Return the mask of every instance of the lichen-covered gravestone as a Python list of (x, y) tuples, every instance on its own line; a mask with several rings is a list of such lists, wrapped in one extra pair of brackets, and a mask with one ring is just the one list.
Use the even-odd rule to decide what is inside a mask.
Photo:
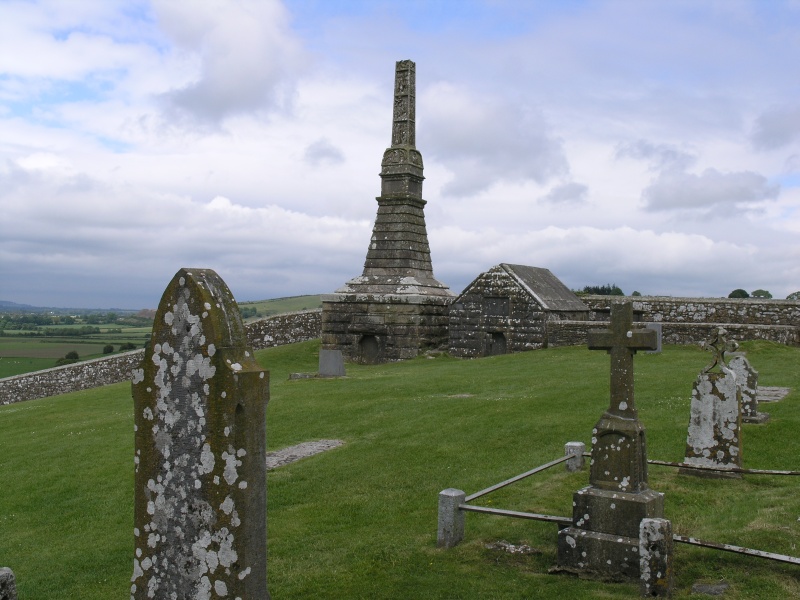
[(705, 346), (715, 354), (712, 363), (703, 369), (693, 385), (686, 449), (685, 463), (716, 470), (681, 469), (681, 473), (711, 477), (741, 477), (740, 473), (732, 472), (731, 468), (742, 468), (741, 406), (742, 402), (742, 393), (735, 374), (725, 363), (725, 353), (736, 349), (737, 343), (728, 340), (726, 330), (719, 327), (713, 338)]
[(247, 345), (239, 309), (226, 284), (210, 269), (181, 269), (166, 289), (160, 303), (142, 367), (132, 373), (135, 420), (135, 494), (134, 517), (135, 555), (130, 598), (211, 600), (218, 598), (244, 600), (269, 598), (266, 579), (266, 513), (265, 412), (269, 394), (268, 374), (259, 367)]
[(590, 485), (576, 492), (573, 497), (573, 517), (571, 526), (560, 530), (558, 536), (558, 566), (560, 570), (593, 573), (612, 578), (638, 578), (640, 574), (639, 544), (640, 524), (643, 518), (663, 518), (663, 494), (649, 488), (648, 483), (645, 430), (638, 417), (634, 401), (633, 356), (637, 350), (651, 350), (657, 348), (657, 333), (649, 329), (634, 329), (632, 321), (632, 303), (612, 304), (610, 329), (589, 332), (589, 349), (605, 349), (611, 356), (611, 404), (593, 430), (590, 470)]
[(738, 355), (733, 358), (728, 362), (728, 366), (736, 375), (737, 384), (740, 389), (742, 397), (741, 413), (743, 422), (760, 424), (769, 421), (769, 413), (759, 412), (758, 389), (758, 373), (744, 356)]

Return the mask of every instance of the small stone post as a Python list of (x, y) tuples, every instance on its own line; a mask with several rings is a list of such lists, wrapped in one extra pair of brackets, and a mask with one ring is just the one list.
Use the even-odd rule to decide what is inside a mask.
[(459, 509), (459, 505), (465, 502), (466, 495), (464, 491), (452, 488), (448, 488), (439, 493), (438, 516), (437, 547), (450, 548), (458, 544), (464, 538), (465, 516), (463, 511)]
[(9, 568), (3, 566), (0, 570), (0, 600), (18, 600), (15, 577), (13, 571)]
[(573, 455), (570, 459), (565, 462), (566, 471), (573, 472), (582, 470), (585, 464), (584, 454), (586, 446), (584, 442), (569, 442), (564, 446), (565, 456)]
[(673, 586), (673, 551), (674, 545), (671, 521), (660, 518), (644, 518), (640, 523), (639, 547), (640, 567), (640, 585), (641, 597), (648, 597), (671, 598)]
[(152, 335), (141, 368), (132, 371), (135, 429), (134, 560), (130, 600), (182, 598), (268, 600), (266, 569), (266, 468), (265, 411), (269, 396), (268, 377), (255, 360), (246, 340), (239, 309), (228, 287), (215, 272), (207, 269), (180, 269), (164, 292), (155, 318)]

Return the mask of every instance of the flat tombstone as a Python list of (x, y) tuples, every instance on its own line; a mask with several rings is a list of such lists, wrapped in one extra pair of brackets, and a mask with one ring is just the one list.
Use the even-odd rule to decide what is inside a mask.
[(319, 377), (342, 377), (346, 375), (342, 351), (338, 349), (321, 349), (319, 353)]
[(247, 347), (240, 312), (227, 286), (215, 272), (207, 269), (180, 269), (164, 292), (154, 323), (152, 336), (141, 368), (133, 371), (135, 430), (134, 568), (130, 598), (257, 599), (269, 598), (266, 579), (266, 514), (265, 411), (269, 395), (268, 378)]

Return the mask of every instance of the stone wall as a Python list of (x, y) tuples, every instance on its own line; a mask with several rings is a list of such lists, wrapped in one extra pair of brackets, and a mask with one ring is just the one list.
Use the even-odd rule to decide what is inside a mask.
[[(0, 379), (0, 405), (88, 389), (131, 379), (131, 370), (142, 362), (144, 349), (133, 351), (7, 378)], [(321, 310), (317, 309), (268, 317), (245, 325), (248, 344), (254, 349), (260, 349), (319, 338), (321, 325)]]
[[(709, 339), (716, 328), (722, 325), (729, 333), (729, 338), (739, 341), (754, 340), (767, 340), (791, 346), (800, 346), (800, 328), (787, 325), (755, 325), (731, 323), (672, 323), (662, 322), (662, 343), (683, 345), (696, 344)], [(547, 326), (548, 346), (587, 345), (587, 331), (607, 327), (609, 323), (602, 321), (581, 322), (577, 321), (550, 321)], [(636, 325), (643, 328), (645, 322)]]
[(311, 310), (272, 316), (249, 323), (245, 325), (248, 344), (256, 350), (320, 338), (321, 334), (321, 309)]
[(462, 358), (471, 358), (488, 355), (537, 349), (545, 345), (545, 323), (547, 316), (538, 303), (534, 302), (531, 298), (509, 274), (502, 269), (491, 269), (477, 278), (449, 309), (449, 350), (451, 355)]
[[(755, 299), (657, 297), (641, 296), (624, 298), (632, 301), (636, 319), (646, 322), (683, 323), (733, 323), (749, 325), (785, 326), (800, 327), (800, 302), (788, 300)], [(606, 320), (607, 310), (610, 302), (622, 300), (622, 297), (598, 296), (584, 296), (580, 299), (596, 313), (596, 320)]]
[(372, 364), (414, 358), (422, 352), (446, 348), (448, 329), (447, 310), (452, 296), (341, 294), (323, 295), (322, 328), (322, 348), (341, 350), (345, 359), (366, 364)]

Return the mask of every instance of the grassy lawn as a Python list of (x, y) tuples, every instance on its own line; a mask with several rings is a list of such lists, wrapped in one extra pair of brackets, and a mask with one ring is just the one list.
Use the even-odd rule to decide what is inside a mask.
[[(340, 598), (531, 599), (637, 598), (636, 584), (606, 583), (547, 573), (556, 561), (556, 527), (552, 524), (468, 513), (465, 541), (448, 551), (435, 548), (437, 495), (443, 488), (456, 487), (471, 493), (562, 455), (565, 441), (590, 441), (592, 427), (608, 404), (608, 356), (581, 348), (561, 348), (468, 361), (440, 357), (379, 366), (348, 365), (346, 379), (288, 381), (289, 372), (316, 370), (318, 342), (308, 342), (256, 352), (261, 364), (271, 372), (271, 397), (267, 420), (269, 450), (320, 438), (344, 439), (342, 447), (268, 473), (269, 587), (274, 599)], [(60, 599), (103, 600), (126, 597), (132, 570), (133, 423), (129, 384), (119, 384), (0, 408), (0, 480), (0, 564), (16, 571), (21, 600)], [(705, 480), (678, 474), (674, 469), (650, 466), (650, 487), (666, 493), (666, 513), (678, 533), (796, 556), (800, 554), (800, 482), (797, 477), (747, 476), (738, 481)], [(647, 428), (649, 458), (677, 461), (683, 458), (692, 381), (711, 356), (693, 347), (667, 347), (662, 355), (636, 355), (636, 396), (641, 418)], [(691, 585), (698, 581), (731, 583), (726, 599), (780, 599), (800, 597), (800, 567), (679, 545), (676, 552), (677, 598), (692, 598)], [(784, 401), (762, 407), (773, 416), (768, 425), (744, 425), (745, 467), (800, 470), (800, 394), (794, 390)], [(486, 496), (478, 503), (515, 510), (570, 515), (573, 492), (588, 483), (588, 472), (570, 473), (558, 467)], [(767, 343), (745, 343), (749, 360), (761, 372), (760, 384), (800, 388), (800, 350)], [(485, 548), (497, 540), (528, 544), (540, 552), (526, 557)]]
[(305, 295), (285, 298), (248, 302), (240, 302), (238, 303), (241, 308), (255, 308), (261, 317), (289, 312), (321, 308), (321, 295)]

